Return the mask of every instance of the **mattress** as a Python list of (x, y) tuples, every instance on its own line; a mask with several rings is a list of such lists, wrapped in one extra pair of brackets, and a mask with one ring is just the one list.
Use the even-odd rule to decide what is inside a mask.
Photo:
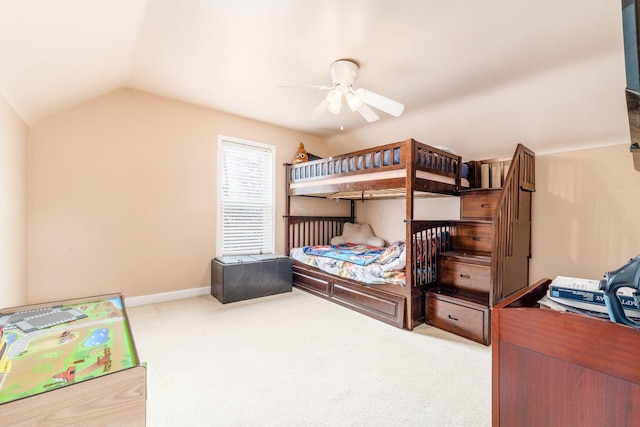
[[(342, 184), (360, 182), (372, 181), (406, 177), (406, 169), (399, 169), (397, 170), (392, 170), (345, 176), (341, 176), (330, 178), (298, 182), (293, 182), (289, 185), (291, 189), (297, 189), (322, 185)], [(415, 176), (420, 179), (455, 185), (455, 178), (418, 170)], [(461, 178), (461, 186), (468, 189), (470, 185), (469, 179)]]
[[(380, 253), (376, 260), (369, 262), (365, 265), (360, 265), (358, 260), (353, 262), (346, 260), (353, 255), (355, 245), (350, 245), (351, 253), (341, 256), (336, 254), (335, 256), (316, 255), (324, 250), (329, 250), (338, 254), (341, 245), (333, 246), (326, 245), (320, 246), (308, 246), (295, 248), (290, 251), (291, 258), (304, 264), (312, 266), (330, 274), (368, 284), (386, 284), (405, 285), (405, 267), (406, 259), (404, 249), (404, 242), (395, 242), (388, 248), (368, 247), (378, 249)], [(361, 247), (366, 245), (357, 245)]]

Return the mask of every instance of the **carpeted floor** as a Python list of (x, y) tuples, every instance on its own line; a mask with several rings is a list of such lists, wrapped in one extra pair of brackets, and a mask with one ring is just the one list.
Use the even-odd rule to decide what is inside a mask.
[(491, 422), (491, 349), (423, 324), (411, 332), (397, 329), (301, 291), (295, 289), (290, 293), (223, 305), (210, 295), (128, 308), (128, 312), (140, 359), (148, 363), (147, 426), (165, 426), (489, 426)]

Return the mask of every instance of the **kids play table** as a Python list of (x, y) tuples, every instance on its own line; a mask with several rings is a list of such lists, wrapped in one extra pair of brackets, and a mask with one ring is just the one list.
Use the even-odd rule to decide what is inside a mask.
[(146, 418), (146, 368), (142, 366), (136, 350), (121, 293), (56, 302), (9, 308), (0, 310), (0, 353), (0, 423), (4, 425), (41, 425), (46, 426), (93, 425), (145, 426)]

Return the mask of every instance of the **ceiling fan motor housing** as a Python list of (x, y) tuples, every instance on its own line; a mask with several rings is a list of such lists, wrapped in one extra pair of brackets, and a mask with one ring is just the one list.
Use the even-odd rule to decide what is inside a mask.
[(359, 70), (359, 66), (355, 62), (348, 60), (339, 60), (332, 63), (330, 70), (330, 75), (334, 84), (338, 84), (342, 85), (353, 86), (355, 81), (358, 76)]

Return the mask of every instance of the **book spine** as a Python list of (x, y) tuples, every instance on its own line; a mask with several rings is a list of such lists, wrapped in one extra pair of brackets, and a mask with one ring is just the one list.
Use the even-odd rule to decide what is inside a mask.
[[(549, 289), (551, 297), (573, 300), (596, 305), (601, 306), (605, 306), (604, 293), (602, 292), (587, 290), (582, 290), (555, 286), (551, 285)], [(633, 297), (626, 295), (618, 295), (622, 306), (626, 310), (631, 310), (640, 311), (640, 310)]]

